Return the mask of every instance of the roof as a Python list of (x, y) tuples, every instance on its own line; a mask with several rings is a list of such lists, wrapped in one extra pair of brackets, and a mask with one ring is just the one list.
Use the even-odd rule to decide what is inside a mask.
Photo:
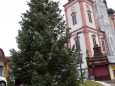
[(0, 58), (4, 58), (5, 56), (3, 51), (0, 47)]
[(10, 61), (10, 58), (5, 57), (4, 51), (0, 48), (0, 61), (6, 62)]
[(62, 6), (65, 7), (72, 2), (76, 0), (70, 0), (64, 5)]
[(108, 8), (107, 11), (109, 15), (112, 14), (114, 14), (115, 12), (115, 10), (111, 9), (113, 8)]
[(10, 56), (6, 56), (8, 57), (4, 57), (8, 60), (11, 61), (12, 59), (12, 57)]
[[(68, 2), (64, 5), (62, 6), (65, 7), (74, 1), (78, 1), (76, 0), (68, 0)], [(88, 1), (92, 3), (93, 3), (93, 0), (86, 0)], [(77, 0), (79, 1), (81, 0)]]

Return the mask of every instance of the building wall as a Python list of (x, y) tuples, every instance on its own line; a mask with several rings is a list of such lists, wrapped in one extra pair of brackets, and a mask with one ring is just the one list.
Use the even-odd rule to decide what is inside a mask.
[[(83, 4), (84, 8), (85, 15), (86, 23), (87, 26), (92, 28), (96, 29), (95, 20), (94, 18), (92, 6), (84, 2)], [(92, 23), (89, 22), (88, 13), (87, 11), (90, 10), (91, 12)], [(87, 7), (88, 5), (89, 9)]]
[(85, 42), (84, 33), (80, 33), (82, 34), (79, 34), (80, 40), (80, 45), (82, 56), (82, 68), (87, 68), (86, 57), (87, 57), (86, 52), (86, 46)]
[(114, 78), (115, 75), (114, 76), (113, 70), (115, 70), (115, 65), (110, 64), (109, 67), (109, 71), (111, 80), (115, 79), (115, 76)]
[[(68, 27), (72, 29), (69, 30), (69, 33), (73, 34), (72, 35), (70, 39), (70, 44), (68, 45), (72, 48), (74, 44), (75, 46), (75, 41), (76, 33), (80, 31), (83, 31), (84, 33), (79, 34), (80, 43), (81, 51), (83, 58), (83, 62), (82, 66), (83, 68), (87, 68), (86, 59), (87, 55), (86, 54), (87, 48), (90, 52), (90, 57), (92, 57), (94, 53), (93, 54), (93, 50), (94, 44), (93, 46), (92, 36), (90, 35), (95, 34), (96, 36), (96, 43), (100, 46), (101, 46), (99, 42), (98, 35), (97, 36), (98, 29), (96, 25), (95, 14), (94, 15), (94, 10), (91, 4), (92, 3), (83, 2), (85, 1), (81, 2), (74, 0), (74, 1), (70, 3), (68, 2), (65, 7), (66, 22)], [(77, 23), (76, 25), (73, 25), (72, 16), (71, 16), (73, 12), (75, 13), (77, 18), (76, 17)], [(91, 13), (92, 22), (93, 23), (89, 22), (88, 11), (89, 9)], [(90, 30), (93, 29), (92, 31)], [(86, 34), (88, 35), (85, 35)], [(88, 37), (85, 37), (86, 36)]]
[[(103, 35), (102, 33), (99, 37), (99, 38), (101, 42), (100, 44), (101, 48), (101, 52), (105, 55), (107, 55), (108, 49), (108, 47), (106, 41), (104, 33)], [(103, 46), (105, 46), (105, 50), (103, 50), (102, 45), (103, 47), (102, 42), (102, 37), (104, 40), (105, 45)]]
[(109, 17), (110, 21), (112, 25), (112, 28), (114, 28), (114, 20), (111, 19), (111, 17)]
[[(94, 46), (92, 38), (92, 36), (94, 33), (89, 32), (90, 43), (92, 54), (93, 56), (94, 54), (94, 49), (93, 51)], [(95, 34), (96, 38), (95, 36), (96, 40), (96, 42), (100, 47), (97, 34)]]
[(0, 71), (2, 71), (1, 76), (6, 77), (7, 79), (9, 72), (9, 67), (8, 67), (10, 60), (7, 60), (9, 59), (5, 57), (4, 52), (0, 47), (0, 67), (1, 65)]
[[(85, 36), (86, 36), (85, 33), (84, 34), (83, 32), (78, 35), (79, 36), (80, 44), (80, 46), (82, 55), (82, 59), (83, 63), (82, 64), (82, 68), (87, 68), (86, 58), (87, 56), (86, 52), (87, 50), (86, 45), (87, 47), (86, 43), (85, 39), (86, 41)], [(93, 58), (94, 52), (93, 50), (94, 46), (92, 38), (92, 34), (93, 36), (95, 33), (96, 38), (95, 36), (96, 40), (96, 43), (100, 46), (102, 45), (99, 43), (98, 34), (97, 36), (97, 31), (93, 31), (92, 29), (92, 32), (88, 32), (87, 36), (88, 35), (89, 36), (89, 40), (90, 44), (89, 46), (91, 46), (91, 53)], [(75, 32), (74, 34), (73, 32), (71, 39), (70, 40), (71, 48), (75, 45), (75, 41), (76, 35), (77, 32)], [(99, 37), (104, 37), (102, 33), (99, 33), (102, 35)], [(79, 32), (79, 31), (78, 30), (78, 32)]]
[[(84, 33), (82, 33), (77, 36), (79, 36), (80, 48), (81, 49), (80, 53), (82, 53), (82, 68), (87, 68), (86, 57), (87, 56), (86, 53), (86, 47), (85, 42)], [(75, 44), (75, 41), (76, 33), (74, 34), (73, 35), (70, 40), (71, 45), (71, 49)]]
[[(68, 23), (68, 27), (70, 27), (71, 28), (70, 33), (82, 27), (82, 20), (81, 22), (82, 19), (81, 18), (80, 5), (78, 2), (74, 4), (67, 9), (67, 13)], [(72, 12), (72, 8), (73, 10), (75, 8), (74, 12), (76, 12), (76, 16), (77, 24), (75, 25), (73, 25), (72, 20), (72, 15), (71, 17)]]
[(115, 42), (115, 31), (113, 27), (113, 24), (112, 24), (107, 12), (107, 9), (104, 3), (103, 4), (103, 0), (95, 0), (94, 2), (94, 6), (96, 17), (96, 19), (98, 23), (99, 27), (101, 31), (105, 32), (107, 43), (108, 47), (108, 51), (109, 55), (115, 55), (115, 50), (114, 52), (112, 48), (115, 48), (114, 43), (113, 43), (111, 45), (110, 41), (111, 37), (113, 41), (114, 42)]

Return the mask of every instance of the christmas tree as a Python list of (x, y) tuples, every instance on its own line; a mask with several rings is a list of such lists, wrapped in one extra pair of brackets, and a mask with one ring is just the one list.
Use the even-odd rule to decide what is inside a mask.
[(77, 60), (77, 56), (74, 52), (74, 50), (68, 48), (67, 46), (69, 39), (70, 35), (65, 33), (65, 23), (63, 19), (63, 16), (61, 16), (61, 11), (59, 8), (59, 2), (57, 2), (50, 0), (30, 0), (30, 2), (28, 2), (29, 10), (22, 14), (22, 21), (20, 22), (21, 28), (18, 33), (18, 34), (17, 38), (16, 38), (19, 50), (20, 51), (17, 51), (13, 49), (11, 50), (12, 60), (12, 71), (15, 77), (17, 77), (21, 79), (22, 83), (26, 84), (24, 85), (41, 86), (78, 86), (79, 84), (79, 75), (77, 71), (77, 64), (78, 64)]

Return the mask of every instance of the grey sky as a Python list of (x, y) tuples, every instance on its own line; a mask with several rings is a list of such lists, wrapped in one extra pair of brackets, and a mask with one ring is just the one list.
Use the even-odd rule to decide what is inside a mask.
[[(5, 53), (6, 56), (9, 56), (10, 55), (9, 50), (13, 48), (17, 50), (17, 46), (15, 38), (18, 35), (17, 32), (20, 28), (20, 26), (18, 22), (21, 21), (21, 13), (26, 12), (24, 11), (28, 9), (28, 6), (26, 4), (27, 0), (0, 0), (0, 48), (2, 48)], [(114, 9), (115, 9), (115, 0), (107, 0), (108, 4), (108, 7), (110, 7)], [(60, 0), (61, 4), (60, 6), (62, 10), (63, 8), (63, 4), (64, 4), (69, 0)], [(54, 0), (57, 1), (59, 0)]]

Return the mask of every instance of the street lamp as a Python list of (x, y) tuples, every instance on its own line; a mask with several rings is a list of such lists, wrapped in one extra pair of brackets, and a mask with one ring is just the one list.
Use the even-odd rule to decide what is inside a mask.
[[(78, 51), (78, 55), (80, 60), (80, 67), (81, 79), (83, 83), (83, 78), (82, 67), (81, 62), (82, 64), (81, 59), (80, 48), (80, 44), (78, 34), (83, 33), (81, 32), (77, 32), (76, 35), (76, 42), (75, 40), (76, 44), (76, 54)], [(78, 49), (78, 50), (77, 51), (77, 49)]]

